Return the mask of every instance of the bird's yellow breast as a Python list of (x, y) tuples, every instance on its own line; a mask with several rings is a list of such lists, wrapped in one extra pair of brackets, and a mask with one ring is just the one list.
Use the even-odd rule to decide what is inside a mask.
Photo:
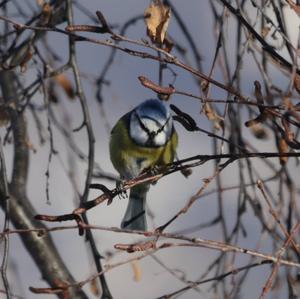
[(174, 129), (169, 141), (164, 146), (156, 147), (151, 147), (141, 146), (137, 144), (130, 138), (125, 118), (125, 117), (120, 119), (112, 130), (110, 141), (110, 157), (114, 167), (120, 174), (123, 178), (129, 179), (139, 175), (144, 169), (158, 165), (162, 165), (170, 163), (174, 160), (178, 139), (176, 131)]

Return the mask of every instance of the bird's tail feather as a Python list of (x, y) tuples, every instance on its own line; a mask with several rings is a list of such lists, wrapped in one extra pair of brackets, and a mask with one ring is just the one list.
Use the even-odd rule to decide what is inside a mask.
[(141, 185), (131, 188), (130, 195), (128, 205), (123, 219), (121, 224), (121, 228), (134, 230), (147, 231), (146, 210), (145, 212), (146, 204), (146, 197), (149, 187), (148, 183), (147, 185)]

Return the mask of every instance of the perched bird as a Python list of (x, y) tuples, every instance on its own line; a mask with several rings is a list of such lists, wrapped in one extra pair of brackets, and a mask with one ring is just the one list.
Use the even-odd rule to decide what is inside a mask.
[[(163, 102), (157, 99), (150, 99), (143, 102), (131, 111), (126, 114), (119, 120), (111, 131), (110, 146), (110, 158), (115, 169), (119, 172), (121, 180), (126, 180), (131, 179), (139, 175), (145, 170), (170, 163), (174, 160), (178, 139), (177, 133), (174, 128), (169, 106)], [(144, 183), (131, 188), (127, 209), (121, 225), (122, 228), (145, 231), (147, 228), (145, 208), (146, 195), (150, 187), (150, 183)]]

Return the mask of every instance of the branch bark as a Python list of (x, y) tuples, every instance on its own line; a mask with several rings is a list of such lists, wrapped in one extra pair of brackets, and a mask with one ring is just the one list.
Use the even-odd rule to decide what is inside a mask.
[[(3, 98), (6, 103), (10, 102), (14, 102), (13, 108), (9, 109), (11, 123), (14, 141), (14, 152), (13, 169), (11, 181), (9, 185), (10, 204), (9, 209), (9, 216), (14, 226), (21, 229), (46, 228), (45, 225), (34, 219), (36, 212), (29, 199), (26, 195), (26, 190), (29, 160), (29, 152), (27, 144), (27, 127), (24, 115), (18, 112), (17, 89), (16, 85), (17, 77), (13, 71), (2, 71), (0, 74), (0, 84)], [(32, 257), (40, 271), (44, 280), (48, 282), (50, 286), (55, 287), (61, 282), (75, 283), (75, 281), (64, 263), (55, 246), (50, 236), (39, 236), (34, 232), (29, 234), (20, 236), (26, 248)], [(69, 292), (70, 298), (79, 299), (84, 299), (88, 298), (82, 290), (72, 288)], [(3, 208), (5, 192), (4, 188), (0, 184), (0, 199), (1, 207)], [(57, 296), (63, 299), (63, 293)]]

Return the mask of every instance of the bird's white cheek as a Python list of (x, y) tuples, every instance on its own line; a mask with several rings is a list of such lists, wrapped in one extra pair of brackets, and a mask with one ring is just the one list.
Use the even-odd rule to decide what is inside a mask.
[(166, 141), (167, 137), (165, 133), (166, 132), (161, 132), (159, 133), (155, 136), (154, 141), (155, 145), (160, 146), (165, 145), (167, 140)]

